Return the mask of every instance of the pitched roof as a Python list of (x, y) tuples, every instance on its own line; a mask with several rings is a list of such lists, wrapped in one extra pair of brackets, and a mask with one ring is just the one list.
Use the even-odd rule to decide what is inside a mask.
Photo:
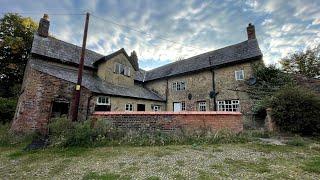
[(129, 61), (132, 65), (135, 70), (137, 71), (139, 70), (138, 63), (133, 60), (131, 56), (128, 56), (128, 55), (125, 50), (126, 49), (122, 48), (121, 49), (115, 52), (101, 58), (97, 60), (93, 63), (94, 65), (95, 66), (96, 66), (101, 63), (109, 60), (118, 55), (122, 53), (122, 54), (126, 55), (125, 56)]
[[(40, 36), (36, 34), (34, 34), (34, 38), (31, 53), (55, 59), (61, 61), (65, 63), (79, 64), (80, 57), (81, 51), (81, 47), (77, 46), (73, 44), (62, 41), (50, 36), (46, 38)], [(94, 67), (93, 64), (94, 62), (103, 57), (103, 55), (87, 49), (86, 52), (85, 56), (84, 65), (88, 67)]]
[[(142, 87), (137, 85), (124, 87), (108, 83), (105, 82), (98, 77), (94, 76), (90, 73), (84, 72), (83, 75), (82, 85), (88, 89), (93, 92), (102, 94), (120, 96), (136, 98), (151, 100), (161, 101), (165, 101), (165, 100), (153, 92)], [(39, 71), (73, 83), (77, 83), (77, 71), (72, 69), (54, 65), (54, 64), (38, 59), (34, 58), (30, 58), (29, 62), (31, 67)]]
[(262, 57), (262, 54), (256, 39), (252, 39), (233, 45), (229, 46), (216, 50), (205, 53), (192, 57), (165, 65), (146, 72), (145, 81), (155, 80), (156, 79), (163, 78), (176, 75), (208, 68), (216, 67), (222, 65), (233, 63), (241, 62), (257, 57)]

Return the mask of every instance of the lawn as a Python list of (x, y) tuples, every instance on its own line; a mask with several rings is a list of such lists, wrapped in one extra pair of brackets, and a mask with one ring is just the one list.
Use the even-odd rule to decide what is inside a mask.
[(181, 146), (139, 147), (108, 147), (86, 148), (70, 148), (66, 149), (50, 148), (43, 150), (24, 152), (21, 151), (22, 147), (0, 147), (0, 179), (113, 179), (221, 179), (225, 178), (248, 179), (320, 179), (320, 151), (319, 142), (313, 142), (306, 145), (301, 144), (293, 145), (271, 145), (256, 141), (255, 142), (235, 144), (224, 144), (200, 146), (195, 145)]

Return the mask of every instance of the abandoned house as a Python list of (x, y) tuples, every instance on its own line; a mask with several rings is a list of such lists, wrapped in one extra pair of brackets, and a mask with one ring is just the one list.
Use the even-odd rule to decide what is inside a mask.
[[(139, 68), (138, 58), (134, 50), (129, 56), (123, 48), (106, 56), (90, 50), (86, 50), (78, 119), (83, 120), (88, 119), (93, 112), (98, 111), (212, 111), (240, 111), (244, 114), (250, 113), (253, 102), (244, 90), (252, 78), (253, 68), (254, 63), (262, 63), (262, 55), (256, 38), (254, 25), (249, 24), (247, 31), (248, 39), (242, 42), (162, 66), (149, 71), (145, 71)], [(51, 117), (70, 116), (71, 112), (72, 99), (76, 83), (81, 47), (62, 41), (48, 35), (50, 21), (45, 17), (40, 20), (38, 32), (34, 36), (31, 54), (25, 70), (22, 88), (12, 126), (13, 131), (22, 131), (38, 129), (45, 129)]]

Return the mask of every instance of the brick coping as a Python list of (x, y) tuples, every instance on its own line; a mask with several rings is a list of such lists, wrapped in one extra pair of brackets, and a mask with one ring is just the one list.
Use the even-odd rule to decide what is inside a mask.
[(196, 115), (242, 115), (242, 113), (238, 112), (217, 111), (203, 111), (205, 112), (199, 111), (182, 111), (178, 112), (168, 111), (162, 111), (158, 112), (150, 111), (134, 111), (130, 112), (116, 111), (106, 111), (102, 112), (94, 112), (93, 115), (191, 115), (189, 114)]

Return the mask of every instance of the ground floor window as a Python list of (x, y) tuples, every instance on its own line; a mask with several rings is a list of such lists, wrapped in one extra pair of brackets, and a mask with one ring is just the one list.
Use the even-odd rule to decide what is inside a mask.
[(181, 103), (181, 110), (184, 111), (186, 110), (186, 106), (184, 101), (182, 102)]
[(107, 96), (98, 96), (96, 100), (95, 111), (110, 111), (111, 109), (110, 102), (110, 98)]
[(199, 109), (198, 107), (199, 111), (206, 111), (206, 102), (199, 102), (198, 105)]
[(130, 104), (126, 104), (125, 107), (125, 111), (133, 111), (133, 105), (129, 103)]
[(238, 100), (225, 100), (223, 101), (217, 101), (218, 107), (218, 111), (240, 111), (240, 101)]

